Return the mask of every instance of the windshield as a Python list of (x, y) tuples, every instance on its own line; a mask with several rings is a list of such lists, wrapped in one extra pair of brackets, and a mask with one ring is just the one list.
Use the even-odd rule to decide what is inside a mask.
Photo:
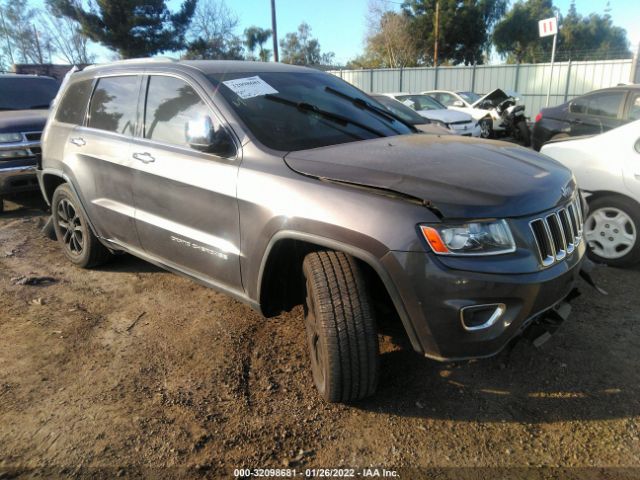
[(13, 76), (0, 77), (0, 110), (48, 109), (58, 90), (59, 85), (56, 80), (49, 78), (45, 78)]
[(457, 92), (458, 95), (464, 99), (467, 103), (472, 104), (474, 103), (481, 98), (482, 98), (482, 96), (476, 93), (472, 92)]
[(430, 123), (429, 120), (415, 112), (414, 110), (402, 103), (389, 97), (381, 95), (376, 95), (372, 97), (397, 116), (404, 120), (404, 121), (413, 125), (420, 125)]
[(416, 94), (418, 95), (401, 95), (396, 97), (396, 99), (411, 108), (418, 111), (425, 110), (439, 110), (446, 109), (446, 107), (430, 96), (426, 95)]
[(332, 75), (320, 72), (284, 72), (234, 73), (209, 74), (210, 80), (255, 137), (264, 145), (275, 150), (290, 151), (308, 149), (355, 141), (394, 135), (412, 133), (410, 127), (384, 113), (378, 113), (355, 103), (347, 97), (358, 99), (384, 110), (383, 106), (352, 86)]

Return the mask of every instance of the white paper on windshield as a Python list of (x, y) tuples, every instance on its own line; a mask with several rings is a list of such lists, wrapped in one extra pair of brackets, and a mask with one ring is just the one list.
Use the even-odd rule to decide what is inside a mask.
[(251, 77), (241, 78), (221, 82), (229, 88), (241, 98), (244, 99), (270, 94), (278, 93), (279, 92), (272, 87), (258, 76)]
[(402, 101), (403, 104), (413, 109), (416, 103), (409, 99), (404, 99), (406, 100)]

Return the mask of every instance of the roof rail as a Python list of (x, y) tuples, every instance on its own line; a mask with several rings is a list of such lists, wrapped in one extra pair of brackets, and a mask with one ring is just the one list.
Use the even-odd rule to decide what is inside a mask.
[(135, 58), (122, 60), (118, 60), (113, 62), (98, 64), (89, 65), (83, 69), (84, 71), (98, 68), (106, 66), (136, 63), (157, 63), (174, 62), (178, 62), (178, 59), (171, 57), (148, 57), (146, 58)]

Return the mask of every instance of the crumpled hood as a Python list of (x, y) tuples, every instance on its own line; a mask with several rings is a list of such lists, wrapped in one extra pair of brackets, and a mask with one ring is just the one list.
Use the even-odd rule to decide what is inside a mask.
[(514, 92), (510, 90), (503, 90), (498, 88), (494, 90), (483, 96), (477, 100), (471, 106), (476, 109), (484, 100), (489, 100), (496, 106), (501, 102), (505, 100), (510, 97), (517, 98), (520, 96), (517, 92)]
[(515, 217), (529, 215), (549, 209), (566, 199), (567, 185), (575, 187), (572, 172), (547, 156), (508, 143), (447, 136), (412, 134), (361, 141), (289, 153), (285, 157), (286, 163), (295, 171), (313, 177), (394, 191), (426, 201), (448, 218), (468, 218)]
[(39, 131), (43, 130), (50, 110), (42, 109), (37, 109), (35, 110), (20, 110), (0, 111), (0, 132), (5, 133)]
[(420, 115), (431, 120), (437, 120), (445, 123), (460, 122), (464, 122), (473, 121), (469, 114), (463, 112), (445, 109), (438, 109), (436, 110), (420, 110), (416, 112)]

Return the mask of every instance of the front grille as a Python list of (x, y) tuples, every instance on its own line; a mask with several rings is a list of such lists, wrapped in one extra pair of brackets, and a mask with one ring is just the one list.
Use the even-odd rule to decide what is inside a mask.
[(472, 123), (472, 121), (457, 121), (455, 122), (449, 122), (449, 125), (458, 125), (462, 126), (467, 125), (471, 125)]
[(583, 224), (583, 216), (579, 197), (575, 198), (570, 204), (544, 217), (535, 219), (529, 223), (533, 234), (542, 266), (547, 267), (559, 262), (572, 253), (582, 240)]

